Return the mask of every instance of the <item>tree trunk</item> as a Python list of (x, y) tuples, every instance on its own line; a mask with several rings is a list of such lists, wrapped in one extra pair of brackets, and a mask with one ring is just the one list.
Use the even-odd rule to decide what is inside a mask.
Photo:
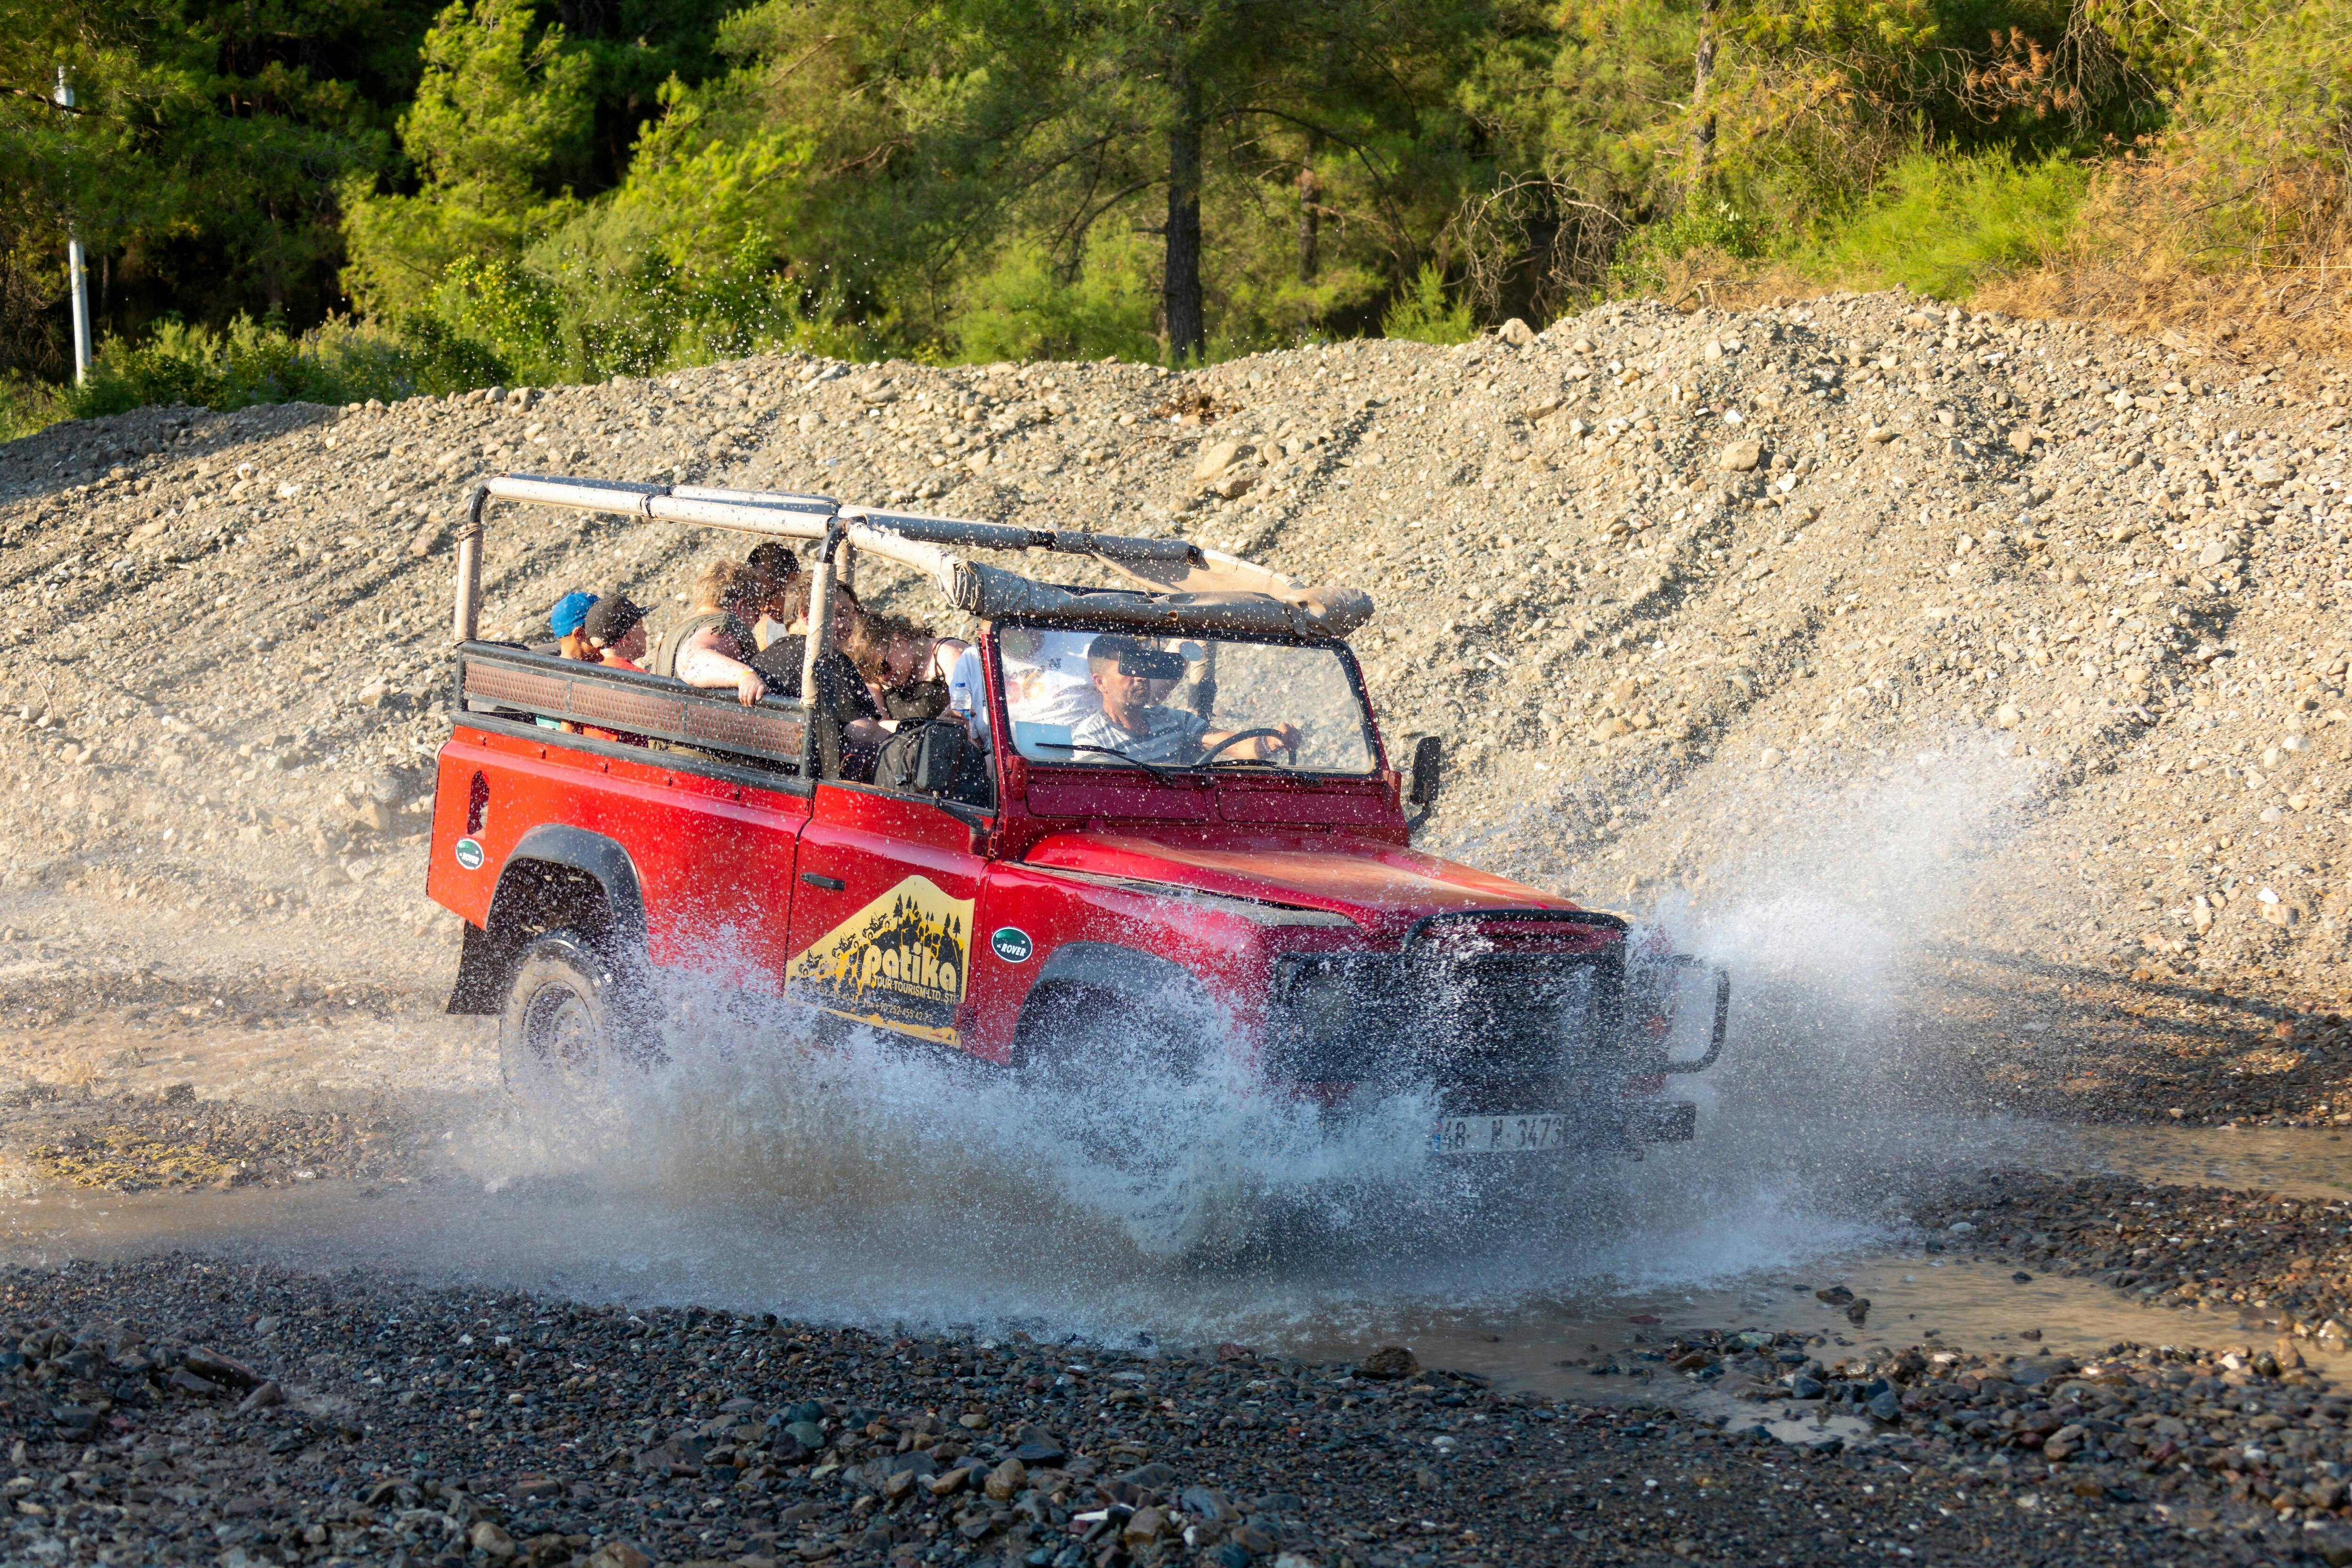
[(1691, 102), (1695, 121), (1693, 132), (1693, 170), (1690, 190), (1695, 193), (1702, 186), (1709, 174), (1717, 126), (1715, 117), (1706, 100), (1717, 56), (1720, 0), (1702, 0), (1699, 40), (1696, 55), (1694, 86)]
[(1298, 279), (1303, 286), (1314, 283), (1318, 268), (1319, 209), (1320, 186), (1313, 163), (1319, 147), (1319, 135), (1309, 132), (1306, 153), (1297, 180), (1300, 206), (1297, 238)]
[(1181, 65), (1171, 77), (1177, 101), (1176, 118), (1169, 135), (1169, 201), (1166, 228), (1163, 308), (1170, 359), (1176, 365), (1206, 360), (1204, 308), (1200, 271), (1202, 247), (1201, 195), (1204, 131), (1200, 87)]

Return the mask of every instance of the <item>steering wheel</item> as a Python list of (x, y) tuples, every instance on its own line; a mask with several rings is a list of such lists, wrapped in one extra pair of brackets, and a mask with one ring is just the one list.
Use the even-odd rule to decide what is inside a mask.
[[(1278, 729), (1255, 728), (1234, 732), (1227, 736), (1204, 753), (1194, 765), (1204, 766), (1227, 749), (1243, 742), (1257, 738), (1270, 738), (1279, 740), (1283, 738)], [(1285, 750), (1296, 760), (1296, 747), (1285, 746)]]

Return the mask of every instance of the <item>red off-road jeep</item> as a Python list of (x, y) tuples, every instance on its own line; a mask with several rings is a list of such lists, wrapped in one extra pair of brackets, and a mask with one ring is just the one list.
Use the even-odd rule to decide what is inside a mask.
[[(587, 1079), (658, 1046), (663, 972), (769, 994), (1017, 1073), (1195, 1072), (1212, 1053), (1336, 1115), (1412, 1093), (1430, 1108), (1429, 1147), (1440, 1156), (1639, 1148), (1693, 1136), (1695, 1106), (1660, 1096), (1667, 1075), (1705, 1069), (1723, 1047), (1728, 978), (1664, 952), (1637, 952), (1624, 919), (1412, 849), (1406, 807), (1428, 807), (1438, 787), (1439, 742), (1423, 738), (1403, 777), (1390, 763), (1345, 636), (1371, 613), (1360, 592), (1321, 589), (1181, 541), (1102, 536), (843, 508), (822, 497), (505, 476), (478, 488), (458, 543), (457, 724), (440, 755), (429, 895), (467, 921), (452, 1012), (498, 1014), (509, 1078)], [(817, 704), (692, 689), (673, 679), (566, 660), (477, 638), (481, 530), (492, 500), (711, 527), (814, 544), (813, 602), (825, 603), (860, 550), (924, 574), (983, 626), (958, 716), (929, 726), (895, 787), (843, 778), (839, 723)], [(1115, 567), (1134, 588), (1056, 587), (949, 551), (1076, 553)], [(801, 690), (814, 691), (829, 627), (817, 627)], [(1692, 981), (1700, 1005), (1675, 1008)]]

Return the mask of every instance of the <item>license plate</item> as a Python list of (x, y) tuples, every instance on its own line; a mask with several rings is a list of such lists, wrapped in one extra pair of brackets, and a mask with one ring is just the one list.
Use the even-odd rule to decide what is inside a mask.
[(1549, 1113), (1518, 1113), (1448, 1117), (1439, 1120), (1431, 1135), (1432, 1151), (1444, 1154), (1486, 1154), (1562, 1150), (1569, 1147), (1576, 1120), (1567, 1115)]

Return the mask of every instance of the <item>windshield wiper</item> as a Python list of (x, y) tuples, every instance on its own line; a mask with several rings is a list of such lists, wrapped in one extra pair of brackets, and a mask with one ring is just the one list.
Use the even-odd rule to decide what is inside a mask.
[(1144, 769), (1158, 777), (1172, 779), (1178, 771), (1148, 762), (1119, 750), (1082, 743), (1041, 742), (1030, 742), (1031, 745), (1041, 748), (1089, 752), (1112, 756)]

